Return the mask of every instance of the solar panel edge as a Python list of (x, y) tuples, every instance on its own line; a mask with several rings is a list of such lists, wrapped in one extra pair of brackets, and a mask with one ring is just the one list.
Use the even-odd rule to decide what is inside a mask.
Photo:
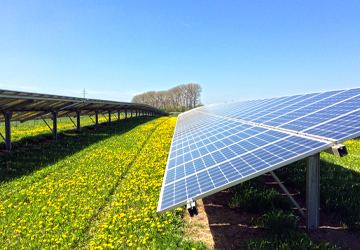
[[(323, 151), (327, 149), (333, 145), (330, 141), (328, 143), (313, 150), (307, 152), (307, 153), (295, 156), (278, 164), (269, 167), (258, 171), (252, 174), (253, 175), (246, 176), (237, 180), (230, 182), (206, 192), (203, 193), (194, 197), (192, 197), (195, 201), (213, 194), (221, 191), (249, 180), (257, 177), (261, 175), (280, 168), (297, 161), (307, 157)], [(186, 200), (182, 202), (173, 205), (161, 210), (161, 204), (164, 186), (163, 184), (161, 192), (158, 203), (157, 211), (157, 215), (160, 215), (184, 205), (186, 205)]]
[(342, 138), (337, 140), (338, 143), (342, 143), (349, 140), (354, 139), (358, 137), (360, 137), (360, 132), (353, 134)]
[[(353, 87), (355, 88), (338, 89), (329, 90), (325, 91), (314, 92), (304, 93), (289, 95), (283, 96), (279, 96), (264, 98), (256, 99), (252, 99), (240, 101), (235, 101), (232, 103), (246, 102), (248, 101), (263, 100), (275, 98), (286, 97), (290, 97), (300, 95), (323, 93), (335, 91), (345, 91), (357, 89), (360, 89), (360, 87)], [(216, 103), (207, 105), (206, 106), (212, 105), (215, 105), (224, 104), (222, 103)], [(203, 106), (202, 106), (198, 108), (201, 108), (205, 106)], [(190, 109), (189, 111), (191, 111)]]
[[(159, 200), (160, 201), (161, 198), (162, 200), (163, 192), (165, 187), (166, 179), (166, 175), (169, 164), (170, 158), (170, 151), (167, 157), (167, 162), (164, 173), (163, 180), (160, 193)], [(170, 147), (171, 150), (173, 143), (174, 139), (174, 135), (178, 125), (178, 123), (176, 123), (175, 126), (174, 131), (171, 142)], [(158, 203), (158, 209), (160, 205), (160, 203), (159, 201)]]

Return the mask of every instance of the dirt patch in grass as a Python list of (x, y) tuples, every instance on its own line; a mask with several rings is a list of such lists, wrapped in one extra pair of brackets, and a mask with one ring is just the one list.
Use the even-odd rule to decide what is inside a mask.
[(234, 208), (230, 208), (228, 205), (231, 199), (232, 195), (229, 190), (225, 190), (212, 195), (197, 201), (199, 216), (190, 217), (187, 212), (185, 218), (189, 225), (186, 229), (187, 238), (198, 241), (202, 241), (211, 249), (242, 249), (244, 242), (252, 238), (258, 238), (266, 236), (264, 230), (251, 225), (251, 221), (258, 219), (258, 214), (246, 212), (240, 209)]

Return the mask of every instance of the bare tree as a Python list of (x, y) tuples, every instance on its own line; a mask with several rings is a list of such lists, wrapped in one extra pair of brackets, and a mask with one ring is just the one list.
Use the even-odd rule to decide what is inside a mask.
[(201, 85), (193, 83), (188, 83), (190, 84), (185, 84), (179, 85), (166, 91), (149, 91), (145, 93), (137, 95), (133, 97), (132, 102), (137, 103), (142, 103), (167, 110), (174, 109), (188, 109), (195, 108), (200, 102), (200, 97), (202, 90)]

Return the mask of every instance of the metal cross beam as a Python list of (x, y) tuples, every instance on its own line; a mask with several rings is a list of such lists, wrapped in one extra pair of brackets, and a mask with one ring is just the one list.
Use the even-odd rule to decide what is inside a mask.
[(51, 132), (53, 132), (53, 131), (49, 125), (45, 120), (43, 117), (41, 117), (45, 124), (47, 125)]
[(69, 115), (68, 116), (69, 118), (76, 128), (76, 124), (75, 123)]
[(90, 119), (91, 119), (94, 124), (95, 122), (90, 115), (88, 115)]

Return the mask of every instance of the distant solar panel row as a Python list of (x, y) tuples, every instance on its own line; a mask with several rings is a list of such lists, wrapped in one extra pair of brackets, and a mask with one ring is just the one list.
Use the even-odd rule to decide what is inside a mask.
[(201, 107), (180, 115), (177, 122), (170, 150), (158, 207), (159, 214), (185, 204), (187, 199), (191, 198), (198, 199), (275, 169), (333, 146), (332, 141), (342, 141), (360, 135), (360, 89), (359, 89), (342, 90), (291, 96), (212, 105)]

